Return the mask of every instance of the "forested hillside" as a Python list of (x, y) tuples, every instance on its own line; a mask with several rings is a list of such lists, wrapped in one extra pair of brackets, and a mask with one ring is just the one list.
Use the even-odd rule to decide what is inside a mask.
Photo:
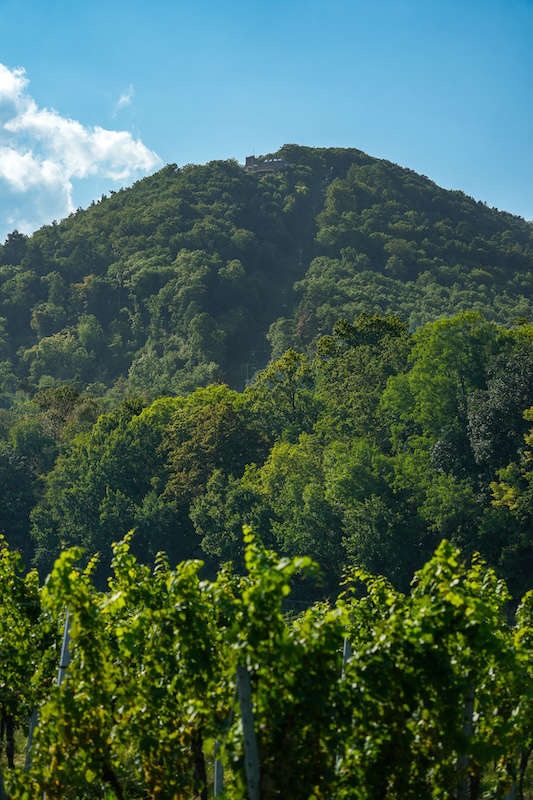
[(238, 388), (273, 356), (278, 357), (290, 346), (304, 352), (341, 317), (351, 320), (360, 312), (398, 313), (412, 330), (426, 321), (467, 309), (481, 310), (487, 318), (508, 323), (519, 317), (531, 318), (533, 291), (533, 226), (521, 219), (486, 207), (459, 192), (445, 191), (418, 174), (352, 149), (314, 149), (289, 145), (274, 154), (285, 160), (286, 168), (272, 175), (247, 174), (236, 161), (215, 161), (203, 166), (168, 167), (143, 180), (27, 237), (13, 232), (0, 250), (0, 401), (5, 408), (40, 390), (68, 383), (94, 397), (106, 397), (109, 403), (132, 393), (152, 399), (163, 394), (183, 393), (216, 380)]
[[(205, 758), (215, 749), (227, 798), (262, 797), (415, 800), (422, 798), (526, 797), (531, 741), (531, 623), (533, 556), (533, 225), (356, 150), (322, 150), (284, 146), (275, 173), (246, 172), (236, 161), (166, 169), (28, 237), (13, 232), (0, 250), (0, 568), (1, 722), (7, 757), (6, 785), (10, 798), (206, 798), (214, 780)], [(25, 770), (15, 761), (15, 731), (25, 731), (31, 715)], [(256, 737), (261, 777), (250, 778), (250, 728)], [(55, 679), (63, 621), (62, 678), (71, 655), (66, 681)]]
[[(526, 440), (533, 403), (533, 329), (526, 322), (533, 304), (533, 225), (441, 188), (422, 176), (354, 150), (325, 150), (287, 146), (278, 151), (285, 168), (261, 177), (230, 161), (166, 169), (28, 238), (12, 233), (0, 252), (0, 314), (2, 318), (2, 405), (0, 412), (0, 526), (10, 542), (46, 574), (64, 545), (80, 544), (102, 554), (100, 577), (106, 574), (113, 541), (135, 527), (134, 551), (145, 560), (166, 549), (172, 561), (200, 555), (212, 570), (228, 558), (242, 567), (242, 523), (249, 522), (267, 543), (287, 555), (311, 554), (323, 567), (323, 584), (310, 593), (334, 591), (345, 564), (356, 563), (386, 575), (402, 589), (444, 536), (471, 553), (478, 548), (520, 594), (526, 587), (531, 568), (530, 510), (531, 474)], [(269, 362), (267, 336), (275, 357)]]
[(529, 587), (533, 570), (531, 495), (533, 483), (530, 459), (533, 394), (533, 325), (505, 328), (471, 311), (455, 317), (427, 324), (411, 335), (400, 318), (361, 314), (353, 323), (339, 322), (331, 335), (319, 338), (311, 358), (290, 349), (259, 374), (242, 393), (221, 384), (202, 387), (189, 394), (159, 398), (152, 403), (130, 397), (104, 415), (99, 403), (67, 386), (40, 391), (21, 414), (4, 412), (1, 472), (3, 498), (1, 524), (9, 542), (20, 549), (46, 575), (64, 546), (79, 545), (102, 555), (97, 575), (102, 582), (108, 571), (112, 542), (134, 527), (133, 551), (146, 562), (163, 548), (174, 564), (185, 558), (201, 557), (210, 571), (229, 559), (237, 570), (243, 569), (242, 524), (250, 524), (266, 544), (289, 556), (312, 555), (322, 568), (321, 582), (300, 587), (295, 596), (305, 598), (332, 594), (347, 564), (357, 564), (391, 579), (396, 586), (406, 589), (414, 571), (422, 566), (444, 536), (470, 554), (477, 550), (505, 577), (515, 598)]

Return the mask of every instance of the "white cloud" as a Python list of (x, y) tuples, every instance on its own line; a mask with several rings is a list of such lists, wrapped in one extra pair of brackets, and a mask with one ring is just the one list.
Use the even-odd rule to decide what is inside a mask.
[[(25, 91), (28, 84), (24, 68), (9, 69), (0, 63), (0, 212), (5, 211), (5, 221), (0, 220), (0, 242), (13, 227), (28, 233), (38, 226), (64, 216), (73, 210), (73, 181), (94, 178), (108, 178), (112, 181), (119, 182), (153, 171), (161, 162), (158, 156), (127, 131), (115, 131), (96, 126), (87, 127), (75, 120), (63, 116), (53, 109), (39, 108), (35, 100)], [(133, 87), (129, 87), (128, 92), (121, 96), (118, 104), (127, 105), (133, 96)]]
[(0, 102), (10, 101), (17, 104), (28, 82), (25, 76), (25, 70), (21, 67), (10, 70), (0, 63)]
[(135, 93), (134, 88), (132, 84), (130, 84), (125, 92), (121, 94), (116, 104), (113, 114), (114, 117), (119, 110), (131, 104)]

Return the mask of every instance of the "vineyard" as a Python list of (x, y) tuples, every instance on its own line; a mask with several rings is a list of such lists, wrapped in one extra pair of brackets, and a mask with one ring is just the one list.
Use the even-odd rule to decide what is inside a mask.
[[(214, 580), (202, 580), (201, 561), (182, 562), (173, 570), (161, 554), (152, 569), (137, 562), (130, 550), (130, 535), (115, 546), (108, 591), (98, 592), (91, 578), (96, 560), (80, 568), (81, 549), (64, 551), (42, 589), (34, 572), (24, 575), (19, 555), (2, 545), (0, 575), (3, 601), (0, 613), (1, 694), (2, 726), (7, 758), (2, 791), (11, 800), (137, 798), (191, 800), (195, 798), (325, 800), (525, 798), (533, 706), (531, 591), (513, 613), (507, 588), (478, 556), (466, 564), (457, 549), (445, 541), (414, 579), (409, 594), (399, 593), (386, 580), (355, 569), (347, 574), (336, 604), (318, 603), (298, 613), (291, 604), (291, 584), (312, 580), (317, 568), (309, 558), (280, 559), (245, 528), (245, 577), (223, 568)], [(26, 741), (26, 752), (15, 753), (15, 743)]]

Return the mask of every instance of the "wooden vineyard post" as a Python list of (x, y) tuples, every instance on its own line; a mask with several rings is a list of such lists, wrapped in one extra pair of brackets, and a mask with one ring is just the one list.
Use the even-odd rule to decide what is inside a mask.
[[(344, 678), (346, 666), (352, 655), (352, 647), (349, 638), (345, 635), (343, 642), (343, 661), (341, 671), (341, 679)], [(337, 753), (336, 760), (336, 769), (338, 770), (340, 766), (341, 762), (341, 755)]]
[(36, 725), (37, 725), (38, 717), (37, 709), (34, 709), (31, 715), (29, 722), (28, 736), (27, 738), (25, 758), (25, 764), (24, 768), (26, 772), (30, 770), (31, 764), (31, 752), (33, 741), (33, 737)]
[[(58, 667), (57, 685), (60, 686), (64, 678), (66, 670), (70, 661), (69, 640), (70, 642), (70, 615), (68, 609), (67, 611), (64, 628), (59, 668)], [(31, 752), (34, 732), (38, 721), (38, 714), (37, 709), (34, 709), (30, 718), (29, 725), (28, 736), (26, 745), (25, 764), (24, 768), (27, 773), (31, 767)]]
[[(215, 739), (214, 750), (214, 789), (213, 794), (215, 798), (219, 797), (223, 794), (224, 788), (224, 772), (222, 759), (220, 758), (221, 743), (220, 739)], [(232, 701), (228, 718), (224, 730), (223, 735), (224, 739), (231, 727), (233, 721), (234, 709), (238, 693), (237, 687)]]
[(249, 800), (260, 800), (260, 772), (256, 737), (255, 733), (252, 702), (250, 680), (246, 667), (239, 665), (237, 669), (237, 683), (244, 740), (244, 753), (246, 774), (249, 796)]
[(0, 800), (8, 800), (7, 794), (6, 794), (3, 781), (3, 777), (1, 771), (0, 772)]
[[(459, 783), (457, 793), (457, 800), (468, 800), (470, 796), (470, 786), (469, 769), (470, 761), (468, 751), (459, 757), (458, 762), (458, 773)], [(468, 749), (473, 732), (473, 720), (475, 697), (475, 688), (472, 684), (468, 689), (465, 701), (463, 729), (467, 744)]]
[(341, 677), (344, 677), (345, 671), (346, 666), (352, 655), (352, 647), (349, 638), (345, 635), (343, 645), (343, 664), (342, 668)]
[(63, 681), (70, 662), (70, 652), (69, 648), (70, 638), (70, 613), (68, 609), (67, 610), (64, 627), (63, 638), (57, 680), (57, 685), (60, 686)]
[[(61, 686), (70, 662), (70, 651), (69, 647), (70, 641), (70, 611), (67, 609), (64, 627), (62, 644), (57, 679), (57, 686)], [(46, 791), (43, 795), (43, 800), (47, 800)]]
[(516, 800), (516, 781), (513, 779), (511, 786), (509, 790), (506, 794), (505, 796), (505, 800)]
[(223, 763), (219, 756), (220, 754), (220, 741), (217, 739), (214, 746), (214, 790), (213, 794), (215, 799), (222, 795), (224, 787), (224, 778)]

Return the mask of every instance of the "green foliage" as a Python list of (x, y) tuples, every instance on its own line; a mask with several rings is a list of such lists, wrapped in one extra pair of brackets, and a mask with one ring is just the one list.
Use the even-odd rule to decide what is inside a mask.
[(81, 391), (95, 384), (112, 399), (125, 381), (128, 391), (152, 399), (160, 395), (185, 393), (218, 379), (238, 387), (268, 361), (267, 333), (276, 360), (290, 347), (304, 353), (319, 336), (328, 335), (340, 318), (352, 320), (361, 314), (400, 315), (412, 330), (433, 319), (471, 309), (504, 323), (532, 316), (533, 263), (531, 223), (487, 207), (458, 192), (444, 191), (422, 176), (354, 149), (315, 149), (289, 145), (272, 156), (284, 158), (286, 169), (261, 177), (246, 173), (235, 161), (215, 161), (203, 166), (168, 166), (152, 176), (28, 237), (14, 231), (0, 248), (0, 352), (4, 403), (13, 403), (16, 392), (74, 382)]
[(253, 414), (261, 419), (264, 426), (272, 434), (294, 439), (302, 431), (310, 432), (318, 414), (318, 403), (312, 392), (313, 382), (312, 368), (304, 356), (290, 349), (277, 360), (272, 362), (266, 369), (258, 373), (246, 394), (250, 408)]
[(27, 553), (29, 548), (28, 529), (28, 518), (35, 501), (34, 489), (31, 468), (27, 460), (19, 454), (10, 443), (0, 441), (0, 489), (2, 501), (0, 509), (0, 534), (5, 535), (9, 542)]
[[(532, 225), (434, 185), (425, 178), (354, 150), (281, 148), (285, 169), (259, 177), (230, 162), (166, 169), (29, 237), (13, 233), (0, 251), (0, 534), (50, 579), (40, 594), (34, 572), (23, 578), (18, 554), (1, 547), (2, 708), (11, 751), (14, 729), (43, 698), (32, 774), (12, 778), (12, 797), (89, 798), (206, 796), (206, 743), (222, 740), (228, 800), (246, 796), (242, 735), (233, 710), (237, 664), (250, 672), (265, 798), (376, 800), (455, 797), (469, 779), (472, 798), (503, 795), (511, 780), (520, 785), (531, 746), (531, 597), (519, 598), (532, 587), (533, 327), (526, 322), (532, 311)], [(57, 662), (57, 631), (69, 606), (74, 659), (65, 685), (51, 688), (51, 665)], [(348, 634), (355, 652), (341, 679), (340, 646)], [(337, 599), (339, 577), (348, 567), (355, 593)], [(466, 706), (474, 712), (471, 736), (463, 723)], [(295, 609), (329, 598), (295, 618)], [(504, 620), (510, 609), (517, 610), (514, 628)], [(268, 366), (267, 331), (274, 358)]]
[(194, 401), (194, 395), (174, 417), (166, 432), (165, 447), (168, 453), (171, 475), (165, 491), (166, 496), (175, 497), (179, 503), (186, 503), (204, 490), (208, 479), (214, 470), (220, 469), (230, 475), (240, 477), (246, 465), (253, 461), (262, 461), (268, 452), (266, 440), (249, 412), (244, 408), (238, 394), (221, 388), (211, 390), (214, 402), (209, 398), (209, 389), (201, 393), (202, 405)]
[(3, 535), (0, 539), (0, 589), (2, 600), (0, 611), (0, 651), (2, 655), (0, 671), (0, 713), (8, 763), (12, 768), (14, 753), (14, 732), (17, 727), (25, 728), (27, 720), (33, 709), (43, 698), (50, 688), (58, 656), (57, 635), (54, 624), (47, 617), (41, 605), (38, 577), (35, 571), (25, 574), (19, 552), (9, 550)]
[[(411, 337), (399, 319), (365, 314), (350, 323), (339, 321), (332, 334), (319, 340), (312, 360), (291, 350), (265, 370), (241, 394), (221, 384), (198, 389), (186, 397), (163, 398), (143, 408), (143, 400), (125, 399), (117, 410), (100, 416), (91, 428), (99, 404), (68, 386), (43, 390), (35, 398), (36, 411), (25, 420), (7, 416), (6, 453), (27, 471), (28, 493), (22, 512), (20, 538), (14, 539), (18, 517), (6, 528), (12, 541), (24, 541), (30, 510), (37, 565), (44, 576), (63, 546), (78, 544), (103, 555), (97, 571), (99, 582), (105, 578), (115, 538), (135, 527), (135, 554), (147, 561), (163, 546), (172, 561), (206, 555), (209, 571), (229, 558), (241, 571), (244, 565), (240, 528), (243, 521), (253, 525), (266, 544), (291, 557), (311, 553), (323, 570), (322, 594), (333, 594), (344, 565), (355, 564), (383, 574), (403, 590), (443, 537), (456, 542), (469, 554), (477, 550), (506, 577), (516, 600), (531, 585), (528, 572), (531, 532), (526, 512), (529, 495), (524, 493), (520, 523), (511, 502), (492, 506), (491, 487), (503, 465), (500, 481), (511, 485), (506, 475), (515, 474), (523, 457), (524, 411), (532, 401), (533, 364), (529, 326), (508, 330), (471, 312), (427, 325)], [(316, 597), (316, 587), (301, 585), (299, 597)], [(7, 498), (22, 485), (18, 479), (6, 493)]]
[[(236, 695), (236, 669), (247, 669), (250, 678), (261, 775), (261, 797), (288, 797), (301, 800), (335, 797), (344, 800), (453, 798), (465, 783), (472, 799), (502, 795), (518, 777), (531, 743), (531, 593), (525, 596), (511, 625), (507, 620), (508, 589), (478, 556), (469, 563), (446, 541), (416, 576), (408, 595), (397, 591), (384, 579), (357, 568), (346, 577), (345, 590), (334, 605), (319, 603), (296, 616), (283, 612), (297, 574), (312, 575), (317, 568), (309, 558), (281, 559), (244, 528), (246, 574), (239, 578), (226, 568), (212, 581), (198, 580), (199, 562), (183, 562), (173, 571), (160, 553), (152, 570), (138, 563), (129, 550), (130, 535), (115, 546), (108, 592), (95, 591), (88, 571), (76, 567), (80, 549), (63, 552), (41, 592), (42, 605), (52, 617), (63, 618), (66, 605), (71, 619), (70, 663), (65, 680), (55, 687), (41, 674), (37, 683), (42, 696), (30, 770), (10, 769), (7, 782), (12, 800), (48, 797), (67, 800), (107, 797), (190, 798), (209, 796), (205, 748), (216, 736), (225, 766), (224, 796), (231, 800), (248, 798), (242, 732)], [(10, 686), (19, 686), (32, 669), (28, 660), (8, 658)], [(18, 631), (25, 624), (20, 615), (26, 596), (14, 591), (12, 602)], [(4, 551), (3, 580), (12, 580), (14, 559)], [(341, 645), (347, 637), (352, 645), (352, 657), (342, 665)], [(38, 588), (33, 578), (27, 583), (39, 608)], [(44, 661), (56, 650), (51, 644), (44, 654)]]
[(151, 560), (163, 545), (173, 562), (197, 555), (199, 544), (189, 514), (191, 502), (204, 492), (212, 472), (220, 468), (239, 479), (247, 463), (257, 460), (263, 461), (268, 451), (265, 436), (244, 405), (242, 396), (224, 386), (197, 390), (187, 398), (164, 398), (143, 409), (140, 401), (126, 401), (114, 412), (101, 416), (90, 432), (77, 436), (69, 442), (46, 479), (44, 494), (32, 512), (33, 534), (36, 544), (36, 562), (43, 574), (49, 570), (58, 551), (64, 546), (80, 545), (92, 552), (98, 551), (103, 555), (97, 572), (102, 580), (110, 563), (112, 541), (132, 528), (136, 528), (136, 555)]
[(510, 322), (521, 316), (531, 318), (531, 224), (477, 203), (460, 192), (445, 191), (424, 177), (385, 161), (372, 160), (365, 162), (355, 161), (345, 174), (328, 184), (322, 212), (317, 217), (317, 253), (304, 276), (296, 285), (300, 300), (292, 314), (274, 324), (273, 337), (285, 332), (282, 347), (295, 346), (301, 349), (319, 334), (328, 334), (339, 318), (352, 319), (361, 313), (398, 314), (414, 329), (428, 321), (469, 309), (480, 311), (491, 319)]
[[(532, 224), (441, 188), (420, 175), (352, 149), (315, 149), (289, 145), (272, 155), (285, 161), (283, 170), (259, 177), (231, 161), (179, 168), (173, 165), (29, 237), (13, 232), (0, 249), (0, 398), (4, 513), (3, 530), (46, 572), (63, 544), (80, 544), (103, 552), (99, 575), (105, 575), (114, 538), (135, 526), (137, 556), (151, 559), (162, 545), (173, 560), (205, 553), (217, 560), (229, 553), (243, 561), (238, 532), (244, 498), (254, 497), (247, 515), (268, 542), (295, 554), (311, 536), (328, 585), (335, 586), (341, 564), (350, 560), (384, 572), (402, 587), (443, 534), (472, 552), (476, 548), (503, 569), (516, 595), (528, 584), (521, 578), (515, 590), (512, 564), (530, 541), (528, 532), (513, 533), (509, 506), (492, 513), (489, 488), (498, 471), (520, 461), (526, 427), (522, 414), (533, 402), (532, 330)], [(340, 447), (367, 439), (394, 462), (380, 489), (347, 501), (327, 492), (323, 453), (338, 443)], [(297, 446), (302, 432), (313, 438), (315, 475), (304, 484), (288, 479), (279, 497), (268, 482), (261, 488), (243, 476), (252, 463), (261, 470), (280, 441)], [(131, 424), (116, 421), (133, 396), (146, 406), (161, 396), (176, 396), (176, 418)], [(209, 388), (215, 406), (196, 389), (223, 384), (246, 390), (237, 397)], [(215, 505), (221, 512), (217, 544)], [(280, 464), (291, 449), (276, 451)], [(216, 491), (210, 479), (220, 470)]]
[[(351, 611), (355, 654), (347, 669), (347, 677), (357, 698), (352, 737), (347, 746), (343, 797), (451, 797), (455, 786), (464, 779), (460, 767), (470, 771), (471, 796), (479, 797), (481, 777), (490, 761), (501, 758), (496, 778), (504, 784), (509, 780), (506, 759), (499, 750), (505, 740), (510, 755), (519, 744), (512, 739), (526, 719), (520, 716), (525, 698), (518, 689), (513, 710), (520, 720), (516, 728), (508, 722), (511, 711), (514, 680), (525, 679), (520, 654), (514, 649), (513, 632), (504, 622), (507, 591), (478, 558), (467, 568), (454, 548), (444, 541), (431, 561), (417, 574), (409, 597), (399, 595), (383, 581), (356, 570), (354, 577), (364, 581), (370, 594)], [(472, 734), (465, 735), (464, 711), (468, 696), (474, 696)], [(354, 773), (365, 788), (361, 795), (352, 789)], [(370, 728), (367, 720), (375, 720)]]
[(411, 343), (404, 323), (397, 317), (382, 317), (362, 313), (352, 324), (342, 319), (334, 326), (333, 335), (323, 337), (317, 342), (315, 359), (316, 381), (316, 392), (329, 412), (321, 416), (320, 427), (327, 428), (327, 436), (351, 434), (369, 436), (379, 441), (383, 436), (383, 421), (379, 405), (381, 396), (389, 378), (404, 370)]
[(168, 167), (57, 224), (44, 227), (30, 238), (14, 233), (0, 249), (0, 311), (8, 337), (6, 357), (16, 361), (15, 374), (29, 380), (31, 388), (75, 381), (80, 389), (97, 382), (109, 390), (121, 379), (127, 379), (129, 391), (150, 396), (188, 391), (222, 377), (233, 385), (242, 384), (244, 364), (252, 373), (267, 361), (266, 330), (281, 311), (285, 298), (314, 248), (314, 219), (322, 204), (325, 181), (345, 172), (349, 164), (363, 156), (359, 151), (310, 151), (303, 148), (289, 148), (291, 166), (286, 171), (260, 179), (247, 173), (235, 162), (213, 162), (204, 166)]

